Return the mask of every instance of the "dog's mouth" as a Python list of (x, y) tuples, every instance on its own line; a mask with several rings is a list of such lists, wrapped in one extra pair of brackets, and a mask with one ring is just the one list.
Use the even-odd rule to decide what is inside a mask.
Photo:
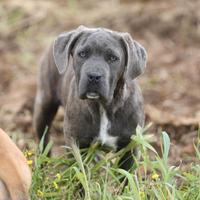
[(86, 95), (87, 98), (90, 99), (99, 99), (100, 97), (101, 96), (97, 93), (93, 92), (87, 92)]

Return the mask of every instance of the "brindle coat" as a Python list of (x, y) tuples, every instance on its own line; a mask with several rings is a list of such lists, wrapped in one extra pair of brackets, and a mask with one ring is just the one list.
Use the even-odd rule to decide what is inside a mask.
[[(39, 77), (37, 94), (35, 103), (34, 120), (35, 130), (40, 140), (44, 132), (46, 126), (50, 126), (60, 104), (65, 108), (64, 125), (64, 133), (67, 146), (74, 140), (79, 144), (80, 148), (89, 146), (92, 141), (99, 140), (102, 144), (106, 144), (113, 147), (118, 150), (128, 144), (131, 136), (134, 132), (137, 125), (143, 126), (144, 122), (143, 99), (138, 85), (135, 78), (143, 72), (146, 66), (147, 55), (145, 49), (127, 33), (121, 33), (102, 28), (88, 28), (81, 26), (72, 31), (64, 33), (58, 36), (42, 60)], [(48, 133), (46, 139), (46, 144), (48, 141)]]

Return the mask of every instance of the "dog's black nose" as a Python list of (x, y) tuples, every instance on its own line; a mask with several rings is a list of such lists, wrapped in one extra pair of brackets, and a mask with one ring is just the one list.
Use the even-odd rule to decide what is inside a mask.
[(101, 75), (93, 74), (88, 74), (88, 82), (91, 83), (98, 83), (100, 80), (102, 76)]

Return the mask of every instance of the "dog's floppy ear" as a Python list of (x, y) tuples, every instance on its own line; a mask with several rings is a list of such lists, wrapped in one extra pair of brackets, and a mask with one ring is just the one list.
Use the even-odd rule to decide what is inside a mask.
[(55, 40), (53, 46), (53, 54), (54, 60), (60, 74), (64, 73), (67, 68), (69, 62), (70, 56), (71, 51), (74, 45), (77, 40), (81, 35), (87, 28), (83, 26), (79, 26), (78, 28), (72, 31), (63, 33), (58, 36)]
[(124, 33), (120, 36), (122, 36), (122, 39), (125, 45), (126, 53), (126, 68), (125, 75), (129, 80), (133, 80), (134, 79), (138, 76), (143, 73), (146, 67), (147, 58), (147, 54), (145, 49), (144, 48), (144, 47), (134, 40), (132, 38), (129, 33)]

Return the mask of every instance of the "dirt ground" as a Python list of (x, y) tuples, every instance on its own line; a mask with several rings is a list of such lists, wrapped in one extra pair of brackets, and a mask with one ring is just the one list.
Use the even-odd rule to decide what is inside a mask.
[[(148, 66), (146, 72), (139, 79), (145, 99), (145, 107), (147, 122), (154, 122), (150, 131), (158, 138), (162, 129), (169, 133), (172, 140), (171, 158), (170, 160), (172, 164), (179, 164), (184, 159), (183, 163), (190, 163), (194, 155), (193, 141), (197, 136), (197, 129), (200, 122), (200, 11), (200, 0), (170, 0), (166, 1), (152, 0), (140, 0), (136, 1), (126, 0), (104, 0), (100, 1), (94, 0), (60, 0), (56, 1), (12, 0), (0, 1), (0, 127), (8, 132), (22, 149), (33, 142), (32, 116), (34, 99), (36, 87), (36, 75), (40, 58), (45, 49), (57, 34), (74, 28), (81, 24), (91, 27), (95, 27), (100, 26), (124, 32), (128, 32), (146, 48), (148, 53)], [(58, 115), (52, 129), (53, 134), (57, 140), (57, 144), (60, 144), (61, 137), (57, 137), (62, 131), (62, 109)]]

